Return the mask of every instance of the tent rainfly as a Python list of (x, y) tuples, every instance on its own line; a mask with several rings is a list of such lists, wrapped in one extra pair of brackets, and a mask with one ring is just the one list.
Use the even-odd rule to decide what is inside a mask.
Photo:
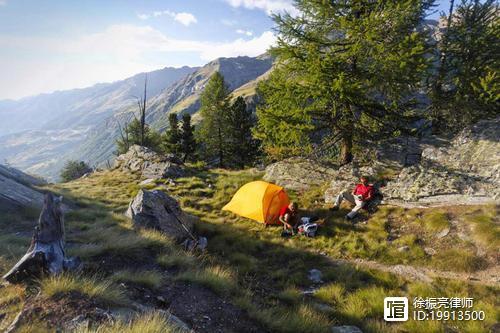
[(263, 181), (253, 181), (244, 185), (236, 192), (231, 201), (222, 208), (223, 210), (230, 211), (240, 216), (252, 219), (265, 224), (273, 224), (278, 223), (278, 217), (280, 208), (291, 203), (288, 196), (283, 188), (277, 185)]

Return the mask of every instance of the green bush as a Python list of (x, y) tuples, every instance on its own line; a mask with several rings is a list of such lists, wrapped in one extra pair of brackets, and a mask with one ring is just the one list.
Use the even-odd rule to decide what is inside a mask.
[(81, 177), (85, 174), (93, 171), (93, 169), (83, 161), (77, 161), (69, 160), (71, 161), (67, 161), (60, 174), (60, 177), (63, 182), (66, 182), (77, 179)]

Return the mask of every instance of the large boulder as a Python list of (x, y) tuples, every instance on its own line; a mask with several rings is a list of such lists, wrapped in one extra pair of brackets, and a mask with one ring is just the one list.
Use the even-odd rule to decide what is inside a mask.
[(40, 186), (48, 184), (46, 181), (39, 177), (27, 174), (19, 170), (9, 166), (4, 165), (0, 165), (0, 174), (7, 178), (9, 178), (19, 183), (29, 186)]
[(160, 155), (150, 149), (149, 148), (137, 145), (132, 145), (126, 153), (119, 156), (115, 159), (115, 168), (127, 171), (140, 173), (145, 178), (159, 179), (160, 178), (175, 178), (184, 176), (185, 174), (182, 161), (173, 154)]
[(24, 173), (21, 171), (8, 166), (0, 165), (0, 208), (10, 208), (29, 207), (40, 208), (43, 206), (44, 200), (43, 194), (33, 188), (33, 186), (39, 186), (45, 184), (43, 180)]
[(143, 228), (150, 228), (159, 230), (172, 237), (179, 240), (186, 238), (192, 232), (195, 218), (182, 210), (179, 204), (174, 198), (159, 190), (149, 191), (141, 189), (130, 204), (126, 214), (133, 222), (136, 227)]
[(280, 161), (267, 166), (263, 179), (267, 181), (275, 183), (285, 188), (297, 191), (301, 191), (309, 189), (313, 187), (322, 185), (336, 176), (336, 170), (327, 166), (323, 165), (318, 162), (307, 159), (294, 157)]

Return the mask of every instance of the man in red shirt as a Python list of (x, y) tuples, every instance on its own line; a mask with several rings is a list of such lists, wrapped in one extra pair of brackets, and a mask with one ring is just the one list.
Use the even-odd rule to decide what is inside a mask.
[(368, 183), (368, 177), (364, 176), (360, 176), (360, 183), (355, 186), (354, 190), (351, 193), (347, 190), (344, 191), (337, 196), (334, 206), (333, 205), (332, 210), (338, 210), (342, 200), (346, 200), (350, 202), (356, 206), (346, 215), (346, 220), (352, 220), (356, 216), (358, 211), (365, 206), (368, 201), (372, 199), (374, 192), (373, 187), (374, 186)]
[(298, 220), (298, 207), (297, 203), (293, 202), (289, 203), (291, 204), (285, 206), (280, 209), (279, 214), (279, 221), (283, 224), (284, 230), (288, 229), (292, 231), (292, 233), (297, 224)]

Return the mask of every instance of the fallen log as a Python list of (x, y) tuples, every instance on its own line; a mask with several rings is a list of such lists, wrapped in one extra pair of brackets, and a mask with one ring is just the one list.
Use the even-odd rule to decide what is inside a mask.
[(55, 275), (60, 273), (64, 270), (76, 269), (80, 264), (79, 258), (66, 258), (64, 248), (64, 226), (63, 213), (61, 207), (62, 197), (54, 197), (51, 193), (47, 193), (44, 198), (44, 204), (27, 253), (20, 259), (8, 273), (2, 277), (10, 283), (19, 283), (29, 278), (38, 277), (45, 274), (51, 275)]

